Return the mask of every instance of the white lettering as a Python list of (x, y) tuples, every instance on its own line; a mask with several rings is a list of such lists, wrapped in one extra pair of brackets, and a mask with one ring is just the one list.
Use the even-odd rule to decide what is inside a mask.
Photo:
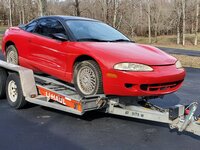
[(63, 104), (66, 105), (65, 100), (65, 99), (58, 95), (48, 92), (45, 93), (46, 97), (48, 97), (48, 98)]

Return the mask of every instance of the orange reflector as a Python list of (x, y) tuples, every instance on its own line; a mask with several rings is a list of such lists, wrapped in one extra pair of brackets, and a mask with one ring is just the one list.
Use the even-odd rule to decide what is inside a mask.
[(112, 73), (107, 73), (106, 76), (110, 78), (117, 78), (118, 76), (116, 74)]

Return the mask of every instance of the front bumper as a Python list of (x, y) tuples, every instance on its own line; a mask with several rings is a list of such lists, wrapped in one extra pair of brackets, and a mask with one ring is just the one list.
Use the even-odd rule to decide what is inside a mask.
[(172, 65), (168, 66), (153, 66), (154, 71), (150, 72), (131, 72), (114, 70), (114, 69), (104, 72), (103, 80), (104, 86), (104, 93), (107, 95), (129, 96), (158, 96), (168, 94), (177, 91), (181, 86), (185, 76), (185, 70), (183, 69), (177, 69), (175, 65)]

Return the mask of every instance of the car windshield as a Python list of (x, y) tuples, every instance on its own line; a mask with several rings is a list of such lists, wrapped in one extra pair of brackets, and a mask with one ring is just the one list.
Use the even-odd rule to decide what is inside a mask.
[(65, 22), (73, 34), (77, 41), (86, 41), (103, 42), (130, 42), (130, 40), (128, 38), (118, 31), (110, 26), (104, 23), (96, 21), (80, 20), (69, 20)]

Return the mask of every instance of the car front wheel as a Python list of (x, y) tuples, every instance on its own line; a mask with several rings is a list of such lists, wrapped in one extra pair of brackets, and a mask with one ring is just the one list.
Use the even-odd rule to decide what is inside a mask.
[(102, 94), (103, 92), (102, 74), (98, 64), (94, 61), (92, 60), (88, 60), (86, 61), (82, 61), (75, 65), (74, 74), (74, 85), (76, 89), (81, 96), (86, 96), (98, 94)]

